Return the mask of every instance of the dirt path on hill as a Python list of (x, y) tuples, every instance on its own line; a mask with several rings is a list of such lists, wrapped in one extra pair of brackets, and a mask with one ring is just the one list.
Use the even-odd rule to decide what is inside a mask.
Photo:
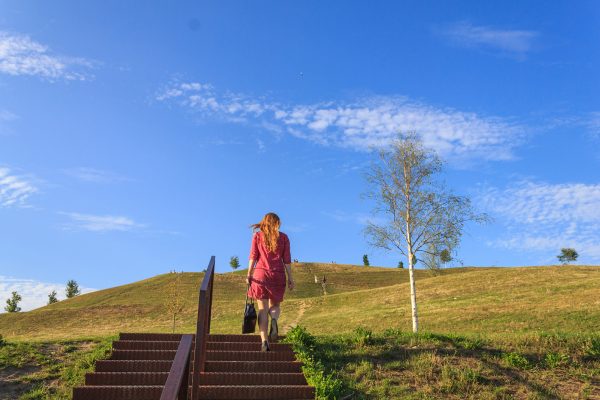
[(284, 327), (283, 332), (284, 334), (294, 327), (297, 326), (305, 312), (308, 307), (306, 303), (306, 301), (301, 300), (299, 306), (298, 314), (297, 314), (295, 319)]

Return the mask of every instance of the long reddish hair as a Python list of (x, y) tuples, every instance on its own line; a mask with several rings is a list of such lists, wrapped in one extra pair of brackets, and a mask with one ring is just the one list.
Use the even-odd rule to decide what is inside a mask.
[(268, 212), (259, 223), (250, 225), (250, 227), (254, 230), (258, 229), (263, 232), (267, 249), (271, 252), (275, 252), (279, 235), (280, 219), (276, 213)]

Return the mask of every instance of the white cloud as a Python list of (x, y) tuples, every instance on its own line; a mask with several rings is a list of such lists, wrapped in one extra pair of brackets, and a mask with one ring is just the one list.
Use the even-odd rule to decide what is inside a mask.
[(258, 138), (256, 140), (259, 152), (262, 153), (266, 151), (266, 146), (262, 140)]
[(0, 207), (19, 206), (26, 206), (26, 201), (33, 193), (37, 192), (37, 188), (23, 176), (19, 176), (12, 174), (10, 170), (7, 168), (0, 167)]
[(71, 218), (71, 223), (65, 225), (65, 228), (72, 229), (85, 230), (95, 232), (122, 231), (128, 231), (143, 227), (143, 225), (136, 223), (131, 219), (123, 216), (97, 215), (74, 213), (60, 213)]
[(7, 134), (12, 134), (12, 130), (9, 125), (11, 124), (9, 123), (15, 120), (18, 119), (18, 116), (6, 110), (0, 110), (0, 136)]
[(539, 36), (539, 32), (524, 30), (510, 30), (493, 28), (488, 26), (476, 26), (466, 22), (458, 22), (442, 32), (454, 42), (460, 45), (468, 47), (484, 48), (488, 49), (497, 50), (503, 53), (521, 57), (532, 50)]
[(235, 123), (252, 123), (261, 127), (270, 126), (272, 130), (283, 130), (294, 136), (326, 146), (331, 145), (365, 151), (371, 146), (377, 147), (389, 144), (399, 131), (417, 130), (426, 144), (447, 158), (502, 160), (513, 158), (513, 149), (523, 140), (524, 128), (507, 119), (483, 116), (470, 112), (465, 112), (447, 108), (439, 108), (398, 96), (376, 96), (344, 102), (332, 102), (307, 105), (285, 105), (259, 98), (227, 92), (220, 94), (210, 85), (197, 83), (179, 83), (164, 89), (156, 96), (156, 100), (173, 102), (206, 118), (216, 118)]
[(6, 110), (0, 110), (0, 121), (11, 121), (17, 119), (17, 116), (14, 114)]
[[(0, 312), (5, 312), (4, 308), (7, 299), (12, 297), (12, 292), (15, 291), (23, 298), (19, 305), (23, 311), (28, 311), (46, 305), (48, 301), (48, 296), (54, 289), (57, 293), (57, 300), (63, 300), (66, 298), (65, 293), (66, 284), (44, 282), (31, 279), (23, 279), (0, 275), (0, 299), (1, 305)], [(80, 286), (81, 294), (92, 292), (98, 289), (89, 288)]]
[(585, 125), (591, 133), (597, 136), (598, 137), (600, 137), (600, 112), (593, 112), (591, 113), (590, 113), (585, 123)]
[(90, 76), (80, 70), (90, 68), (92, 64), (90, 61), (80, 58), (61, 56), (52, 53), (48, 47), (37, 42), (25, 35), (16, 34), (0, 31), (0, 72), (15, 76), (22, 75), (38, 76), (49, 79), (85, 80)]
[(481, 193), (480, 199), (486, 208), (503, 219), (508, 229), (507, 237), (497, 240), (493, 244), (512, 249), (558, 252), (563, 247), (574, 247), (586, 261), (600, 262), (600, 184), (582, 184), (578, 183), (552, 184), (523, 181), (503, 190), (488, 188)]
[(336, 211), (330, 212), (322, 211), (322, 214), (335, 220), (339, 222), (352, 222), (361, 225), (367, 225), (369, 221), (370, 221), (376, 224), (380, 224), (384, 222), (383, 218), (379, 217), (373, 216), (367, 213), (360, 213), (358, 212), (350, 213), (339, 210), (334, 210)]
[(129, 180), (122, 176), (112, 172), (108, 171), (101, 170), (93, 168), (79, 167), (65, 170), (64, 169), (64, 173), (77, 179), (85, 182), (100, 183), (111, 183)]

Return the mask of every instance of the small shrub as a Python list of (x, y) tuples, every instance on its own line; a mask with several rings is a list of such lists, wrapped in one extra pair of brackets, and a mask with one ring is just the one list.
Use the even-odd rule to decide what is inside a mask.
[(512, 352), (502, 354), (502, 358), (506, 364), (519, 369), (526, 369), (530, 368), (530, 363), (525, 357), (520, 354)]
[(316, 346), (317, 342), (315, 337), (309, 333), (306, 329), (300, 326), (296, 326), (289, 331), (286, 335), (285, 342), (291, 343), (298, 358), (304, 364), (302, 369), (308, 383), (315, 387), (316, 395), (316, 399), (337, 399), (341, 398), (344, 392), (344, 385), (336, 373), (327, 373), (323, 364), (320, 359), (321, 355)]
[(362, 327), (357, 327), (354, 331), (353, 341), (360, 346), (363, 346), (373, 344), (373, 334), (371, 330), (366, 329)]
[(478, 337), (474, 338), (462, 338), (458, 340), (457, 339), (457, 344), (461, 347), (467, 350), (478, 350), (483, 348), (485, 344), (485, 341), (481, 338)]
[(600, 358), (600, 336), (591, 337), (587, 345), (587, 347), (585, 353), (588, 356), (595, 358)]
[(470, 368), (455, 367), (447, 364), (442, 367), (441, 374), (441, 388), (443, 392), (450, 393), (470, 393), (475, 385), (477, 385), (481, 378), (478, 372)]
[(569, 364), (569, 358), (567, 354), (562, 353), (548, 352), (544, 358), (544, 362), (547, 367), (551, 369), (552, 369)]

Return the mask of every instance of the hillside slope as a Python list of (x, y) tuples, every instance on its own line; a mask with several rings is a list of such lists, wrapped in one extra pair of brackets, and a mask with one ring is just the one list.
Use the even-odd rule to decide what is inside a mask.
[[(565, 332), (587, 332), (600, 329), (600, 267), (572, 267), (468, 268), (447, 269), (436, 277), (425, 271), (416, 271), (421, 327), (426, 330), (478, 333), (549, 330)], [(294, 264), (297, 291), (287, 293), (280, 324), (283, 328), (301, 323), (317, 334), (354, 330), (357, 325), (370, 326), (375, 330), (391, 327), (410, 329), (408, 286), (408, 270), (311, 263)], [(142, 281), (90, 293), (24, 313), (0, 314), (0, 334), (11, 339), (32, 340), (107, 336), (122, 331), (141, 331), (170, 332), (173, 317), (166, 314), (163, 296), (176, 274), (162, 274)], [(214, 332), (236, 332), (240, 330), (244, 296), (244, 280), (246, 271), (216, 275), (212, 326)], [(199, 284), (203, 273), (183, 273), (181, 292), (185, 310), (177, 317), (176, 332), (193, 332), (195, 328)], [(321, 285), (314, 282), (314, 275), (327, 277), (327, 295), (323, 297)]]

